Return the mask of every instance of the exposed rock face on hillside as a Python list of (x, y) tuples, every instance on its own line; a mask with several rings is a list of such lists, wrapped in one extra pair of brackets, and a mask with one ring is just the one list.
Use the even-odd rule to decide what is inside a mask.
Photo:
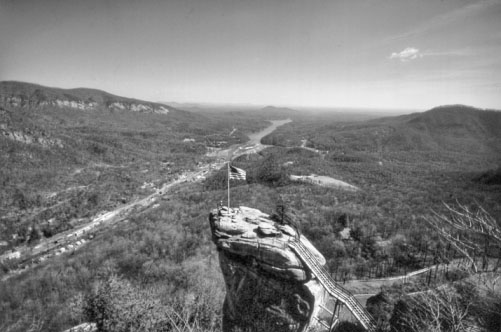
[(47, 136), (44, 132), (35, 132), (29, 129), (25, 131), (19, 130), (13, 130), (9, 128), (6, 124), (0, 123), (0, 135), (8, 139), (20, 142), (26, 144), (36, 144), (40, 145), (45, 148), (56, 146), (62, 148), (63, 144), (61, 140), (57, 138), (51, 138)]
[(348, 183), (343, 181), (332, 178), (333, 177), (314, 175), (316, 174), (312, 174), (308, 176), (302, 176), (290, 175), (290, 179), (293, 181), (301, 181), (317, 185), (350, 191), (355, 191), (359, 190), (359, 188)]
[(81, 100), (56, 99), (50, 100), (39, 100), (31, 98), (24, 98), (17, 96), (10, 96), (8, 97), (0, 97), (0, 102), (2, 105), (14, 107), (44, 107), (49, 106), (63, 108), (68, 108), (82, 110), (95, 110), (101, 107), (105, 107), (111, 110), (125, 110), (135, 112), (149, 112), (163, 114), (167, 114), (169, 111), (167, 107), (162, 105), (156, 105), (151, 103), (129, 102), (114, 102), (101, 105), (96, 102)]
[(165, 105), (117, 96), (98, 90), (79, 88), (81, 89), (64, 89), (44, 87), (34, 84), (10, 81), (0, 82), (0, 105), (7, 107), (19, 107), (32, 109), (54, 108), (81, 110), (97, 110), (124, 111), (165, 114), (169, 113), (169, 107)]
[(320, 311), (320, 305), (325, 305), (328, 297), (322, 286), (310, 273), (299, 258), (288, 246), (288, 241), (299, 240), (305, 245), (321, 264), (325, 264), (325, 259), (303, 235), (298, 238), (296, 231), (290, 225), (284, 225), (258, 210), (244, 207), (229, 211), (224, 207), (220, 209), (212, 211), (209, 218), (213, 240), (219, 251), (220, 266), (225, 280), (227, 292), (223, 309), (223, 332), (244, 331), (305, 331), (310, 327), (318, 326), (317, 318)]

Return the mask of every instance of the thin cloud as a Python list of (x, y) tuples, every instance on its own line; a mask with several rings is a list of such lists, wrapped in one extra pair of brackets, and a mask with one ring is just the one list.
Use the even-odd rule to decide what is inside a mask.
[(455, 22), (460, 22), (473, 16), (486, 11), (491, 10), (493, 6), (499, 6), (501, 2), (500, 0), (480, 0), (482, 1), (475, 2), (447, 13), (436, 16), (425, 22), (415, 27), (411, 30), (389, 37), (382, 41), (383, 43), (392, 42), (399, 40), (406, 39), (432, 31), (451, 24)]
[(394, 52), (390, 55), (389, 59), (397, 59), (403, 62), (404, 62), (417, 59), (423, 56), (422, 52), (421, 54), (418, 48), (408, 47), (406, 48), (400, 52)]
[(459, 57), (470, 56), (475, 54), (475, 53), (472, 49), (468, 48), (463, 48), (465, 49), (457, 49), (445, 51), (429, 51), (421, 52), (422, 56), (442, 56)]

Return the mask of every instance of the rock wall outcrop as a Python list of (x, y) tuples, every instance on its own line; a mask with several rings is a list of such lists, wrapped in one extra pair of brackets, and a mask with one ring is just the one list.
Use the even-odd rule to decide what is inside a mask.
[(301, 241), (321, 264), (325, 264), (325, 259), (303, 235), (299, 236), (294, 228), (258, 210), (245, 207), (229, 210), (224, 207), (212, 211), (209, 218), (213, 241), (218, 248), (220, 264), (226, 285), (226, 294), (223, 310), (223, 332), (246, 331), (305, 331), (311, 328), (325, 329), (318, 322), (321, 305), (325, 306), (328, 296), (321, 284), (315, 279), (301, 260), (289, 247), (288, 241)]
[(39, 96), (0, 96), (0, 105), (15, 107), (36, 108), (51, 107), (66, 108), (80, 110), (89, 110), (106, 109), (118, 111), (123, 110), (135, 112), (142, 112), (163, 114), (167, 114), (169, 110), (167, 106), (146, 102), (142, 102), (120, 101), (101, 103), (85, 100), (58, 99), (42, 100), (36, 98)]

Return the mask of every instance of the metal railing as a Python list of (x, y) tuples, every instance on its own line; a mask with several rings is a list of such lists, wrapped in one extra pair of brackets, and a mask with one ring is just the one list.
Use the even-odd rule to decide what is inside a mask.
[(367, 330), (372, 332), (376, 330), (376, 324), (373, 318), (353, 295), (347, 290), (333, 281), (327, 272), (317, 259), (302, 242), (295, 240), (288, 241), (289, 246), (301, 259), (311, 271), (312, 273), (324, 287), (329, 294), (337, 299), (345, 305), (352, 313), (355, 317), (363, 326)]

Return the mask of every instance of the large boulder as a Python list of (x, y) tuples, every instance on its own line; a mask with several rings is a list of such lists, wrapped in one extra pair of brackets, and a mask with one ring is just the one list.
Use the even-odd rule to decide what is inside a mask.
[(325, 329), (318, 323), (321, 306), (326, 304), (328, 296), (321, 284), (317, 281), (300, 259), (289, 247), (289, 241), (301, 241), (317, 259), (321, 264), (325, 265), (325, 259), (303, 235), (299, 235), (295, 228), (258, 210), (245, 207), (229, 210), (224, 207), (212, 211), (209, 218), (213, 240), (218, 249), (220, 264), (227, 290), (223, 310), (223, 332), (250, 331), (305, 331), (309, 328)]

